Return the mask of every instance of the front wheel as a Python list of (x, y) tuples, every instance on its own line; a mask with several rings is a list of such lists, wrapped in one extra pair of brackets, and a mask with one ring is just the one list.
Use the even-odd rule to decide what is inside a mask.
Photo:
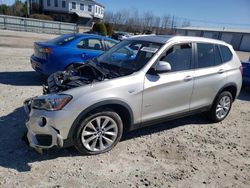
[(123, 124), (121, 119), (119, 115), (115, 112), (111, 110), (104, 110), (106, 111), (97, 112), (90, 115), (85, 119), (82, 121), (76, 132), (76, 134), (74, 140), (75, 147), (79, 150), (78, 151), (84, 154), (93, 155), (102, 153), (106, 152), (110, 150), (118, 143), (121, 138), (123, 129)]
[(212, 107), (208, 114), (210, 119), (214, 122), (219, 122), (225, 119), (229, 113), (230, 112), (233, 100), (232, 94), (230, 92), (226, 91), (220, 93), (218, 97), (216, 98)]

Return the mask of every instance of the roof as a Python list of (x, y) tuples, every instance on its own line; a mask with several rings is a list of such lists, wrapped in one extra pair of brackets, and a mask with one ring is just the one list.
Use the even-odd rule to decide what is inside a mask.
[(77, 12), (79, 11), (75, 12), (72, 14), (76, 14), (80, 17), (87, 18), (91, 18), (93, 17), (89, 14), (84, 12)]
[(182, 36), (164, 35), (142, 35), (138, 36), (134, 36), (127, 39), (134, 39), (138, 40), (147, 41), (153, 42), (160, 43), (164, 44), (171, 41), (182, 41), (204, 42), (212, 43), (223, 44), (225, 45), (226, 43), (224, 41), (208, 38), (201, 37), (187, 36)]
[(136, 35), (138, 36), (133, 36), (128, 38), (128, 40), (130, 39), (134, 39), (144, 41), (149, 41), (158, 43), (162, 43), (162, 44), (166, 43), (169, 39), (173, 37), (174, 36), (168, 35)]
[(199, 27), (182, 27), (180, 28), (175, 28), (178, 30), (188, 30), (203, 31), (209, 31), (224, 32), (240, 33), (249, 33), (250, 35), (250, 29), (246, 29), (230, 28), (215, 28)]
[(89, 1), (104, 8), (105, 8), (105, 6), (99, 3), (94, 0), (86, 0)]

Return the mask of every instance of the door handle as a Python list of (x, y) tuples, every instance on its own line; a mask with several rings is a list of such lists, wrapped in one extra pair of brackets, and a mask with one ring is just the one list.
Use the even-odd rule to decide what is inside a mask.
[(220, 69), (218, 72), (218, 74), (221, 74), (225, 72), (224, 69)]
[(186, 76), (184, 79), (184, 81), (189, 81), (193, 79), (193, 77), (191, 76)]

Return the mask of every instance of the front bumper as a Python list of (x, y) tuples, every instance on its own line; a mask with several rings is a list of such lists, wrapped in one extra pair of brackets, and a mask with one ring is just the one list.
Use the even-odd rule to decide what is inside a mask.
[[(65, 134), (63, 135), (64, 130), (62, 127), (62, 130), (55, 128), (56, 117), (54, 120), (54, 116), (49, 113), (48, 111), (40, 110), (33, 109), (31, 108), (32, 98), (31, 99), (27, 99), (24, 103), (24, 108), (27, 115), (26, 126), (28, 130), (27, 137), (30, 147), (31, 147), (37, 150), (40, 149), (48, 149), (54, 147), (54, 146), (59, 147), (64, 147), (65, 145), (64, 140), (65, 142)], [(42, 118), (44, 118), (46, 123), (45, 122), (42, 126), (39, 120)], [(62, 115), (62, 121), (64, 121)]]

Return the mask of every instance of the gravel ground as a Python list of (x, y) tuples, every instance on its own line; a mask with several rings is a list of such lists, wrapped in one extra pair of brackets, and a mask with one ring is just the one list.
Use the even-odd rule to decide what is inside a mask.
[(62, 149), (51, 149), (40, 155), (26, 145), (22, 138), (26, 130), (25, 125), (25, 114), (21, 103), (29, 97), (41, 94), (43, 79), (32, 70), (29, 63), (29, 56), (33, 53), (31, 48), (33, 40), (41, 40), (53, 37), (54, 36), (18, 32), (20, 36), (17, 45), (7, 45), (7, 41), (15, 42), (16, 32), (0, 31), (0, 77), (0, 187), (108, 187), (216, 187), (250, 187), (250, 91), (242, 91), (232, 108), (230, 115), (221, 123), (211, 124), (201, 115), (197, 115), (172, 121), (142, 129), (124, 135), (123, 140), (110, 152), (96, 156), (81, 156), (74, 148)]

